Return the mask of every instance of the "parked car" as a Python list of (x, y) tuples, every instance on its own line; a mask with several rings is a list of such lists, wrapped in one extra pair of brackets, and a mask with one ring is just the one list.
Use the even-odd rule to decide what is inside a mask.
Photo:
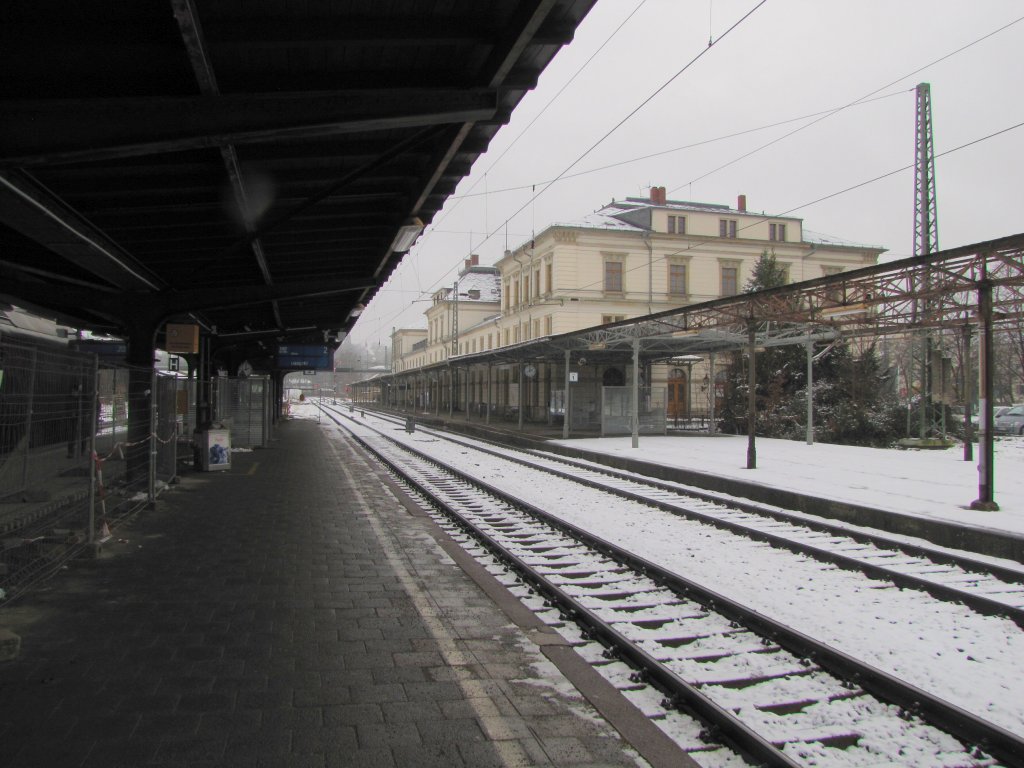
[(998, 434), (1011, 434), (1024, 435), (1024, 404), (1015, 404), (1003, 413), (995, 418), (994, 425), (994, 432)]
[[(950, 408), (950, 418), (957, 424), (962, 424), (964, 419), (965, 411), (965, 406), (954, 406)], [(977, 427), (979, 423), (979, 417), (976, 411), (972, 410), (970, 418), (972, 424)]]

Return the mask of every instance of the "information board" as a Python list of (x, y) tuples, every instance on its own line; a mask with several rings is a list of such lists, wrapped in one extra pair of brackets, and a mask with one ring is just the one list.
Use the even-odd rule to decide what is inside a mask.
[(328, 371), (333, 369), (333, 362), (330, 348), (325, 345), (277, 345), (277, 368), (296, 370)]

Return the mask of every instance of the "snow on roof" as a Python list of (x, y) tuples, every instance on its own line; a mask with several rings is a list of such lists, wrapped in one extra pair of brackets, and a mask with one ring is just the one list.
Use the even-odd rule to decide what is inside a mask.
[(603, 210), (588, 214), (574, 221), (553, 223), (551, 227), (565, 227), (595, 229), (610, 229), (630, 231), (644, 231), (643, 228), (628, 223), (604, 213)]
[(639, 198), (627, 197), (625, 201), (613, 202), (607, 205), (605, 209), (634, 209), (647, 207), (720, 212), (733, 210), (728, 205), (687, 201), (666, 200), (664, 204), (655, 203), (647, 198)]
[(806, 227), (802, 229), (804, 242), (817, 244), (858, 248), (868, 248), (878, 250), (886, 250), (880, 246), (872, 246), (843, 239), (838, 237), (809, 230)]
[[(458, 280), (459, 302), (499, 302), (501, 298), (500, 272), (495, 267), (486, 267), (474, 266), (462, 272)], [(445, 295), (450, 297), (452, 288), (448, 288)]]

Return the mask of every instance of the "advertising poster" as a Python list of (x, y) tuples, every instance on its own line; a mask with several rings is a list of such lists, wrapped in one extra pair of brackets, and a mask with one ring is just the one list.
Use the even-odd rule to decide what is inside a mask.
[(207, 437), (204, 458), (204, 469), (211, 471), (229, 469), (231, 457), (230, 432), (226, 429), (210, 429), (205, 433)]

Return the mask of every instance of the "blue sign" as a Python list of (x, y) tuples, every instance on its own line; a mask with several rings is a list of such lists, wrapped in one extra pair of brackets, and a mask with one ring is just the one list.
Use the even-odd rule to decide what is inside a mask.
[(325, 345), (278, 345), (277, 352), (277, 368), (303, 370), (314, 370), (329, 371), (333, 369), (333, 356), (329, 347)]

